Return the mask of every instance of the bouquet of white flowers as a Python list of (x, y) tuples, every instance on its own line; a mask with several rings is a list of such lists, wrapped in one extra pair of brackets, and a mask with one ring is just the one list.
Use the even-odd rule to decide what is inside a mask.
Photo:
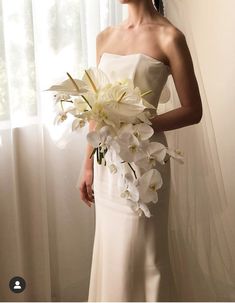
[[(158, 199), (157, 191), (160, 189), (163, 183), (160, 172), (155, 168), (156, 161), (164, 165), (166, 162), (166, 154), (183, 164), (183, 154), (178, 150), (171, 150), (159, 142), (152, 142), (148, 139), (154, 134), (153, 128), (149, 125), (153, 124), (149, 119), (153, 117), (150, 110), (154, 109), (156, 114), (156, 108), (144, 99), (144, 96), (152, 92), (151, 90), (143, 93), (136, 87), (131, 79), (125, 79), (113, 82), (110, 82), (108, 76), (99, 68), (94, 67), (86, 70), (81, 80), (72, 78), (68, 72), (68, 79), (64, 81), (60, 84), (51, 86), (47, 91), (56, 91), (55, 102), (57, 113), (54, 124), (62, 123), (66, 119), (68, 114), (74, 115), (74, 119), (71, 126), (73, 131), (78, 129), (84, 127), (86, 123), (92, 120), (96, 122), (96, 128), (87, 134), (87, 140), (94, 148), (89, 158), (96, 155), (97, 162), (101, 165), (106, 165), (112, 174), (119, 174), (118, 183), (121, 197), (125, 199), (130, 207), (140, 215), (144, 213), (146, 217), (152, 217), (147, 204), (151, 202), (157, 203)], [(138, 177), (134, 167), (138, 167)]]

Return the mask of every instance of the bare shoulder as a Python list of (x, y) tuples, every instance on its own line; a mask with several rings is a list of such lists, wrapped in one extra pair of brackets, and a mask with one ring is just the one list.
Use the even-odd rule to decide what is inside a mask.
[(164, 51), (166, 51), (166, 56), (167, 54), (167, 53), (171, 48), (172, 46), (181, 45), (185, 43), (185, 36), (183, 32), (178, 28), (174, 25), (168, 20), (164, 18), (166, 21), (161, 23), (160, 30), (160, 34), (161, 44)]
[(113, 29), (111, 28), (113, 27), (109, 26), (107, 27), (98, 33), (96, 37), (96, 42), (100, 44), (104, 42), (108, 37), (111, 33)]
[(177, 92), (182, 106), (192, 109), (193, 115), (195, 117), (195, 121), (199, 122), (202, 114), (202, 105), (200, 93), (199, 88), (194, 70), (193, 61), (191, 55), (190, 50), (188, 46), (186, 37), (184, 33), (176, 27), (171, 25), (172, 26), (166, 26), (162, 36), (164, 41), (162, 44), (164, 48), (164, 52), (168, 59), (169, 64)]
[(108, 39), (111, 34), (113, 30), (111, 26), (108, 26), (97, 34), (96, 39), (96, 58), (97, 64), (98, 66), (102, 53), (102, 49), (104, 45)]
[(161, 45), (170, 65), (177, 62), (179, 60), (184, 60), (192, 63), (191, 58), (190, 52), (188, 47), (185, 35), (181, 30), (174, 26), (174, 25), (170, 24), (170, 25), (165, 26), (162, 31), (162, 41)]
[(168, 40), (168, 41), (182, 38), (183, 36), (184, 38), (184, 33), (178, 28), (174, 25), (168, 21), (168, 22), (165, 23), (163, 27), (162, 25), (163, 32), (165, 36)]

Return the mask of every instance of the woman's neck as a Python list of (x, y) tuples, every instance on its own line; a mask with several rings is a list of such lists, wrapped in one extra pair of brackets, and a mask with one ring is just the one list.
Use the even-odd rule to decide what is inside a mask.
[(137, 28), (142, 25), (149, 23), (151, 23), (156, 20), (156, 17), (159, 17), (160, 14), (156, 11), (153, 5), (152, 0), (145, 0), (147, 1), (134, 2), (136, 3), (132, 2), (128, 3), (128, 16), (125, 22), (124, 26), (127, 28)]

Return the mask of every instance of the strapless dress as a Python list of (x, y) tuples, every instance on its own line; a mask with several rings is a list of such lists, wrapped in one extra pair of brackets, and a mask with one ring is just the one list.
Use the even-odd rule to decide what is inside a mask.
[[(94, 175), (93, 181), (95, 214), (95, 230), (89, 288), (88, 301), (117, 301), (121, 302), (126, 301), (176, 301), (176, 290), (169, 257), (168, 234), (168, 219), (170, 180), (170, 160), (164, 166), (157, 162), (156, 167), (160, 172), (164, 183), (158, 192), (158, 202), (148, 204), (152, 217), (140, 216), (131, 209), (120, 196), (117, 187), (117, 175), (111, 173), (107, 166), (99, 165), (95, 159), (93, 163)], [(108, 53), (103, 53), (98, 67), (106, 73), (111, 81), (122, 79), (126, 77), (133, 79), (135, 85), (144, 92), (152, 89), (152, 93), (145, 96), (146, 100), (157, 108), (159, 100), (165, 102), (169, 95), (165, 85), (170, 72), (169, 66), (158, 60), (142, 53), (126, 55), (120, 55)], [(164, 132), (156, 132), (149, 141), (158, 141), (168, 146)]]

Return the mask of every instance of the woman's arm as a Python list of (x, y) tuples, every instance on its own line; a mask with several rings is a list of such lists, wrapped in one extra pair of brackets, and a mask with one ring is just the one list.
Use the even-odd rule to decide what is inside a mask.
[(171, 29), (166, 40), (165, 38), (164, 46), (165, 54), (167, 55), (172, 75), (179, 98), (181, 103), (181, 107), (169, 111), (163, 114), (158, 115), (151, 120), (153, 129), (157, 132), (170, 130), (179, 128), (194, 124), (199, 123), (202, 117), (202, 104), (198, 85), (194, 70), (192, 59), (184, 34), (177, 29)]

